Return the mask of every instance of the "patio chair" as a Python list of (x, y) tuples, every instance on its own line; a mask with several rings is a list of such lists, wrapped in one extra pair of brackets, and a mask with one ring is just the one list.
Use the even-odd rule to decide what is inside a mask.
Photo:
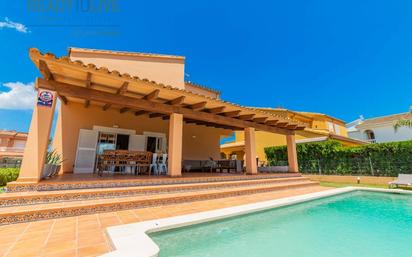
[(160, 175), (162, 174), (166, 175), (167, 173), (167, 154), (163, 154), (162, 156), (162, 160), (161, 161), (158, 165), (158, 170)]
[(150, 165), (149, 166), (149, 176), (152, 172), (152, 168), (153, 170), (153, 174), (158, 175), (158, 155), (157, 153), (153, 153), (152, 157), (152, 161)]
[(396, 180), (393, 181), (388, 183), (389, 185), (389, 187), (395, 186), (396, 187), (400, 186), (398, 185), (411, 186), (412, 184), (412, 174), (399, 174)]

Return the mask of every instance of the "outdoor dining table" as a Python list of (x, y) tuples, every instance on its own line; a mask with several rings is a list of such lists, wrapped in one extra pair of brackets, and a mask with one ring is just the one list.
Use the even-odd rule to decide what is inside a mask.
[(105, 150), (102, 154), (98, 156), (97, 171), (98, 175), (102, 176), (104, 171), (116, 172), (117, 170), (121, 173), (128, 173), (130, 172), (136, 175), (140, 172), (143, 167), (150, 174), (149, 168), (151, 161), (152, 153), (145, 151), (139, 151), (117, 150)]

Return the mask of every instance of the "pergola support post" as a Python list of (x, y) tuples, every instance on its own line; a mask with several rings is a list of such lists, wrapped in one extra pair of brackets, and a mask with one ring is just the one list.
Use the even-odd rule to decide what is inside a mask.
[(295, 139), (295, 135), (293, 134), (289, 135), (286, 135), (287, 146), (288, 160), (288, 166), (289, 172), (299, 172), (299, 170), (297, 158), (296, 144)]
[(245, 142), (246, 172), (248, 174), (257, 174), (258, 172), (257, 168), (256, 151), (255, 132), (255, 128), (249, 127), (248, 127), (244, 129), (245, 137)]
[(182, 168), (181, 166), (182, 162), (182, 147), (183, 125), (183, 115), (178, 113), (171, 113), (169, 121), (169, 135), (168, 158), (168, 175), (172, 177), (176, 177), (181, 176), (181, 172)]
[[(53, 118), (55, 110), (56, 98), (56, 92), (48, 91), (53, 96), (51, 106), (43, 106), (36, 104), (34, 107), (30, 128), (24, 152), (22, 164), (17, 182), (32, 182), (36, 183), (41, 180), (42, 171), (44, 166), (48, 147)], [(45, 91), (40, 89), (39, 91)]]

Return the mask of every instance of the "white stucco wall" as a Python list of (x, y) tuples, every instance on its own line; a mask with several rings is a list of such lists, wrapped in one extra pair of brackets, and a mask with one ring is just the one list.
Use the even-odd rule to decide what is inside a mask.
[(404, 127), (399, 128), (396, 132), (392, 124), (388, 124), (390, 125), (385, 125), (377, 127), (371, 128), (363, 128), (359, 130), (361, 131), (355, 132), (351, 132), (350, 131), (349, 136), (356, 139), (367, 140), (367, 137), (365, 133), (366, 130), (370, 130), (374, 132), (375, 136), (375, 139), (377, 143), (386, 142), (394, 142), (399, 141), (412, 140), (412, 129)]

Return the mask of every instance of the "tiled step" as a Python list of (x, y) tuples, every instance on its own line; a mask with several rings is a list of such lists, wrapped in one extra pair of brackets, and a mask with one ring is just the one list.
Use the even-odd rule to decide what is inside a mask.
[(28, 192), (8, 193), (0, 195), (0, 207), (45, 203), (68, 201), (110, 198), (119, 197), (128, 197), (140, 195), (146, 195), (164, 193), (180, 192), (224, 188), (242, 187), (260, 185), (276, 184), (296, 182), (304, 182), (309, 180), (304, 177), (291, 177), (289, 178), (274, 178), (231, 181), (201, 183), (183, 184), (177, 184), (153, 186), (143, 186), (129, 187), (109, 188), (87, 189), (64, 190), (56, 191), (40, 191)]
[(139, 177), (123, 179), (119, 175), (116, 179), (105, 176), (101, 177), (97, 177), (93, 180), (84, 180), (80, 179), (73, 181), (61, 181), (53, 179), (49, 180), (50, 181), (45, 180), (38, 183), (12, 182), (7, 184), (7, 192), (14, 192), (37, 191), (69, 190), (76, 189), (108, 188), (119, 187), (149, 186), (156, 185), (169, 185), (214, 182), (232, 181), (253, 180), (257, 180), (271, 178), (278, 178), (301, 177), (301, 173), (276, 173), (274, 174), (269, 174), (247, 175), (241, 174), (237, 175), (233, 174), (224, 174), (195, 177), (197, 176), (192, 177), (188, 176), (175, 178), (171, 177), (158, 177), (154, 176), (142, 178)]
[(32, 221), (44, 219), (57, 218), (95, 213), (100, 212), (104, 212), (163, 205), (178, 203), (213, 199), (266, 192), (306, 187), (317, 185), (319, 183), (308, 181), (302, 182), (294, 182), (277, 184), (259, 185), (235, 188), (213, 189), (198, 191), (180, 192), (164, 194), (148, 195), (144, 195), (129, 197), (120, 197), (105, 199), (97, 199), (81, 201), (70, 201), (57, 203), (17, 206), (0, 208), (0, 224), (4, 225), (6, 224)]

